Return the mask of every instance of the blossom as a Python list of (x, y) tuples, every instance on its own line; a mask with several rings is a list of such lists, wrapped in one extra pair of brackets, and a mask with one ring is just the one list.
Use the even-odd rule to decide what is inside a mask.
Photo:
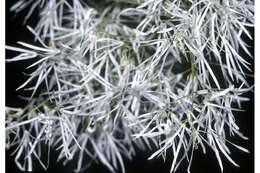
[[(157, 150), (147, 159), (153, 159), (161, 155), (165, 160), (167, 151), (172, 151), (173, 157), (170, 172), (175, 172), (182, 161), (187, 160), (188, 164), (187, 171), (190, 172), (194, 152), (200, 148), (206, 154), (206, 146), (213, 150), (223, 172), (222, 155), (235, 166), (239, 165), (231, 158), (230, 145), (246, 153), (248, 150), (228, 140), (235, 135), (247, 139), (240, 131), (235, 121), (236, 111), (242, 111), (241, 103), (249, 100), (243, 94), (254, 89), (247, 81), (247, 73), (251, 71), (249, 62), (239, 53), (240, 48), (251, 57), (247, 45), (241, 36), (253, 39), (247, 28), (254, 27), (254, 19), (253, 2), (249, 0), (239, 1), (203, 0), (194, 1), (174, 0), (136, 0), (130, 1), (112, 0), (101, 3), (93, 1), (82, 2), (78, 0), (66, 1), (45, 0), (29, 1), (19, 0), (10, 10), (17, 12), (29, 8), (25, 21), (29, 18), (35, 9), (39, 8), (39, 21), (35, 27), (26, 26), (39, 44), (18, 42), (19, 46), (6, 46), (7, 50), (19, 52), (19, 55), (6, 61), (10, 62), (32, 60), (36, 61), (27, 68), (33, 69), (28, 79), (18, 89), (33, 90), (27, 106), (23, 108), (7, 108), (6, 131), (9, 145), (17, 147), (16, 162), (19, 168), (23, 170), (32, 170), (31, 156), (35, 156), (46, 170), (49, 163), (44, 165), (41, 160), (41, 142), (49, 146), (56, 147), (59, 152), (58, 160), (66, 161), (77, 158), (76, 172), (89, 166), (92, 160), (102, 163), (112, 172), (125, 172), (124, 159), (132, 159), (138, 147), (144, 151), (149, 150), (156, 146)], [(34, 97), (37, 90), (41, 93), (38, 97)], [(23, 160), (21, 152), (26, 154)], [(22, 165), (25, 161), (29, 166)]]

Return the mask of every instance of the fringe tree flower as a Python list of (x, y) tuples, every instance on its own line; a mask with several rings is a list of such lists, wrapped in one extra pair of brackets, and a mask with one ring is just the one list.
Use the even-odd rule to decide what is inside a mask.
[[(6, 46), (7, 50), (19, 52), (17, 56), (7, 60), (8, 62), (29, 60), (35, 60), (28, 68), (32, 70), (27, 80), (16, 89), (31, 89), (32, 93), (25, 108), (6, 108), (6, 119), (7, 147), (15, 146), (15, 161), (19, 169), (32, 171), (33, 167), (32, 158), (36, 158), (43, 168), (47, 169), (49, 162), (41, 152), (44, 145), (55, 148), (59, 151), (58, 159), (66, 163), (72, 159), (77, 159), (76, 172), (86, 168), (94, 161), (102, 163), (112, 172), (125, 172), (124, 159), (131, 159), (136, 153), (136, 149), (151, 150), (155, 145), (158, 149), (147, 159), (153, 159), (161, 155), (165, 160), (167, 151), (174, 153), (170, 172), (176, 172), (181, 162), (185, 160), (189, 163), (187, 169), (189, 173), (194, 152), (201, 148), (205, 154), (207, 147), (214, 151), (221, 170), (223, 172), (222, 160), (223, 156), (235, 166), (239, 165), (231, 159), (230, 145), (247, 153), (248, 150), (230, 141), (230, 137), (236, 135), (246, 140), (235, 121), (235, 114), (242, 109), (241, 103), (248, 100), (243, 94), (253, 89), (246, 80), (247, 72), (251, 72), (250, 63), (239, 53), (240, 48), (251, 57), (248, 46), (241, 36), (252, 37), (247, 28), (254, 27), (254, 6), (252, 1), (248, 0), (112, 0), (105, 1), (54, 0), (18, 0), (10, 10), (17, 13), (28, 8), (28, 13), (25, 17), (25, 23), (36, 10), (39, 18), (37, 26), (27, 26), (37, 43), (18, 42), (19, 46)], [(36, 96), (37, 90), (40, 94)]]

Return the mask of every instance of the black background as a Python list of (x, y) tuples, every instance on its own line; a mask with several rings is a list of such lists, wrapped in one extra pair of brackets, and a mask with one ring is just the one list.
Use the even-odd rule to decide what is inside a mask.
[[(241, 152), (231, 147), (232, 157), (241, 167), (237, 168), (231, 164), (222, 156), (224, 169), (224, 173), (250, 173), (254, 172), (254, 94), (251, 92), (246, 95), (250, 98), (249, 102), (244, 103), (243, 108), (247, 111), (239, 113), (236, 113), (237, 124), (239, 125), (242, 133), (249, 137), (248, 142), (235, 137), (232, 141), (250, 150), (249, 154)], [(15, 91), (16, 88), (25, 81), (27, 77), (23, 73), (25, 69), (32, 62), (24, 61), (22, 62), (6, 63), (6, 105), (14, 107), (23, 107), (27, 103), (19, 98), (18, 95), (26, 95), (25, 91)], [(8, 45), (15, 46), (17, 41), (22, 41), (32, 43), (33, 39), (32, 35), (23, 24), (24, 15), (25, 17), (27, 11), (24, 11), (15, 16), (15, 13), (9, 12), (10, 6), (16, 1), (12, 0), (6, 0), (6, 44)], [(164, 163), (161, 158), (151, 160), (151, 161), (146, 160), (150, 153), (149, 152), (145, 153), (140, 151), (132, 161), (125, 161), (126, 173), (169, 173), (171, 165), (171, 157)], [(191, 172), (196, 173), (220, 173), (220, 171), (217, 160), (213, 152), (208, 148), (206, 156), (200, 151), (195, 151), (193, 161)], [(53, 149), (51, 155), (51, 164), (47, 171), (45, 171), (39, 168), (37, 172), (45, 172), (66, 173), (73, 172), (73, 162), (75, 165), (75, 161), (71, 161), (69, 164), (64, 166), (62, 163), (55, 161), (57, 154)], [(6, 173), (15, 173), (19, 171), (14, 162), (14, 157), (10, 155), (12, 149), (6, 151)], [(90, 168), (84, 171), (90, 173), (108, 173), (108, 170), (100, 164), (93, 163)], [(178, 169), (177, 173), (186, 173), (187, 163), (183, 163)], [(31, 26), (35, 26), (35, 22), (37, 21), (37, 17), (35, 14), (28, 22)], [(250, 51), (254, 54), (254, 41), (252, 40), (246, 39), (248, 43), (251, 47)], [(6, 58), (11, 58), (16, 54), (12, 52), (6, 51)], [(249, 81), (253, 86), (254, 82), (254, 78), (248, 78)], [(246, 56), (243, 51), (241, 53), (242, 57)], [(252, 71), (254, 68), (254, 64), (252, 61)], [(251, 33), (253, 34), (255, 30), (251, 29)]]

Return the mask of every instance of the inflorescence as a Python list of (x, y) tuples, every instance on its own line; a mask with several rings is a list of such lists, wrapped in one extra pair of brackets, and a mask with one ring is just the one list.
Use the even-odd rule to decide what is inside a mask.
[(229, 138), (236, 135), (247, 140), (239, 130), (234, 114), (242, 109), (241, 103), (248, 100), (243, 94), (253, 89), (246, 79), (251, 67), (250, 62), (240, 55), (240, 49), (252, 57), (242, 36), (253, 39), (247, 28), (254, 27), (254, 6), (251, 0), (110, 0), (96, 1), (68, 0), (20, 0), (10, 8), (16, 13), (28, 9), (25, 21), (29, 21), (32, 14), (38, 13), (38, 22), (36, 26), (26, 26), (35, 38), (35, 43), (18, 42), (19, 46), (6, 46), (7, 50), (18, 52), (20, 54), (6, 61), (10, 62), (34, 60), (28, 68), (30, 72), (28, 79), (17, 89), (31, 90), (31, 95), (25, 108), (6, 108), (6, 147), (15, 147), (15, 162), (21, 170), (33, 170), (33, 160), (37, 160), (46, 170), (50, 160), (43, 159), (42, 146), (54, 147), (59, 153), (58, 159), (66, 163), (72, 159), (76, 159), (75, 171), (77, 172), (88, 167), (92, 161), (102, 163), (112, 172), (125, 172), (124, 159), (132, 159), (138, 148), (145, 151), (157, 148), (148, 159), (152, 159), (161, 156), (164, 160), (169, 151), (174, 153), (170, 172), (175, 172), (182, 161), (186, 160), (189, 164), (186, 171), (190, 172), (193, 154), (199, 148), (205, 153), (207, 148), (213, 149), (219, 165), (223, 169), (221, 157), (224, 157), (237, 167), (238, 165), (232, 160), (229, 148), (231, 146), (248, 153), (245, 148), (231, 142)]

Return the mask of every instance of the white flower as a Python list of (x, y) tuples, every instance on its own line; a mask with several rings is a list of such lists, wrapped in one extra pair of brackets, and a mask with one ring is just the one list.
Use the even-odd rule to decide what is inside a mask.
[[(32, 156), (36, 157), (45, 169), (49, 165), (41, 163), (40, 142), (45, 141), (46, 145), (54, 147), (60, 152), (58, 159), (67, 163), (68, 160), (77, 159), (76, 172), (86, 167), (82, 166), (87, 162), (87, 166), (94, 160), (103, 164), (112, 172), (125, 172), (124, 158), (132, 159), (137, 146), (143, 150), (151, 149), (153, 145), (158, 148), (148, 159), (152, 159), (161, 155), (165, 161), (168, 149), (174, 153), (170, 172), (175, 172), (183, 160), (187, 160), (189, 164), (186, 171), (190, 172), (193, 154), (200, 147), (206, 153), (206, 145), (214, 151), (221, 169), (223, 172), (222, 155), (234, 165), (239, 166), (232, 159), (228, 143), (246, 153), (247, 150), (229, 141), (233, 134), (247, 140), (241, 133), (235, 121), (235, 111), (241, 111), (241, 103), (248, 100), (243, 94), (252, 90), (247, 81), (247, 71), (251, 71), (249, 62), (240, 55), (240, 48), (251, 57), (247, 44), (241, 39), (245, 36), (252, 40), (248, 27), (254, 27), (254, 19), (253, 2), (249, 0), (239, 1), (201, 0), (195, 1), (171, 0), (113, 0), (107, 1), (103, 4), (98, 1), (60, 0), (41, 0), (31, 1), (19, 0), (10, 10), (18, 12), (30, 6), (26, 21), (35, 9), (39, 7), (39, 21), (35, 28), (27, 27), (33, 35), (40, 46), (21, 42), (17, 43), (24, 47), (5, 46), (9, 50), (19, 52), (18, 56), (6, 60), (10, 62), (32, 59), (36, 61), (29, 67), (33, 71), (27, 79), (18, 89), (32, 90), (32, 95), (26, 107), (21, 109), (7, 108), (6, 129), (8, 146), (14, 146), (20, 142), (15, 160), (19, 168), (23, 170), (32, 170)], [(34, 97), (37, 90), (41, 93), (38, 97)], [(22, 159), (22, 153), (28, 154)], [(16, 133), (13, 141), (11, 136)]]

